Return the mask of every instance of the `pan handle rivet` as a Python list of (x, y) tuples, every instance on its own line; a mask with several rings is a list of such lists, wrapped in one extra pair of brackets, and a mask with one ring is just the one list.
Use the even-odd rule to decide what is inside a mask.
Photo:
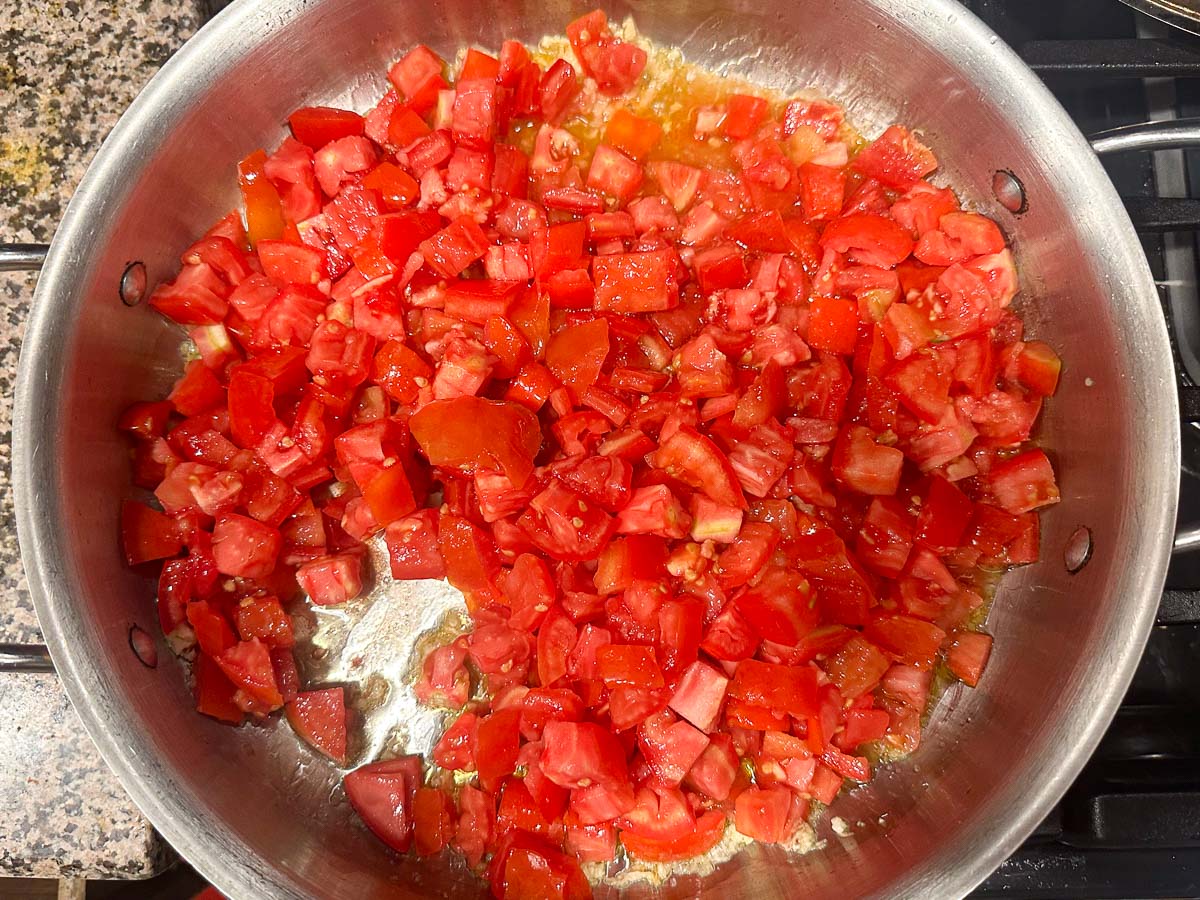
[(119, 291), (122, 302), (127, 306), (136, 306), (142, 301), (147, 287), (147, 278), (145, 266), (141, 261), (133, 261), (127, 265), (120, 279)]
[(1072, 574), (1076, 573), (1086, 566), (1091, 559), (1093, 548), (1093, 538), (1090, 529), (1085, 526), (1080, 526), (1069, 536), (1064, 552), (1064, 561), (1067, 571)]
[(1028, 204), (1024, 185), (1018, 177), (1010, 171), (1001, 169), (995, 172), (992, 183), (992, 187), (995, 198), (1004, 208), (1015, 214), (1020, 214), (1028, 211)]

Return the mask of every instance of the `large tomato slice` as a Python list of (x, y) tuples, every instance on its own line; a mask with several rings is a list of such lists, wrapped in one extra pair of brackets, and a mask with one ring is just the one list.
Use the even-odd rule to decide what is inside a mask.
[(472, 471), (477, 468), (501, 469), (513, 484), (523, 484), (533, 469), (533, 460), (541, 446), (541, 430), (536, 416), (526, 408), (518, 404), (464, 396), (448, 400), (434, 401), (425, 405), (409, 419), (409, 425), (418, 444), (432, 464)]

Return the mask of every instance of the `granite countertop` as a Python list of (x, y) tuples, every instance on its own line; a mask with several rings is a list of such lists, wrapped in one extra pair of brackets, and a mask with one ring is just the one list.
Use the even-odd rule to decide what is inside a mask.
[[(0, 134), (0, 241), (49, 242), (66, 204), (103, 138), (143, 85), (207, 17), (205, 0), (36, 0), (7, 3), (0, 33), (0, 113), (5, 124)], [(97, 753), (53, 675), (0, 675), (0, 875), (95, 878), (139, 878), (154, 874), (170, 862), (170, 851), (130, 800)], [(38, 643), (41, 639), (20, 562), (10, 481), (11, 410), (18, 354), (36, 275), (0, 274), (0, 476), (0, 643)]]

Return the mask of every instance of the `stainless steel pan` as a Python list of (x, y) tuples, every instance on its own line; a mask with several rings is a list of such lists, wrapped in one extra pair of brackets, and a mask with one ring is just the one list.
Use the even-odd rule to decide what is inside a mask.
[[(1005, 578), (989, 624), (998, 646), (980, 690), (951, 690), (921, 751), (838, 803), (853, 832), (811, 855), (792, 859), (776, 848), (752, 847), (707, 877), (690, 876), (638, 895), (681, 896), (705, 890), (722, 897), (954, 896), (966, 893), (1010, 853), (1064, 791), (1097, 742), (1129, 681), (1150, 628), (1170, 549), (1178, 485), (1177, 404), (1168, 344), (1156, 290), (1130, 222), (1092, 150), (1045, 88), (1004, 44), (952, 0), (684, 0), (626, 3), (609, 3), (610, 15), (634, 14), (644, 33), (700, 62), (785, 89), (816, 85), (848, 104), (853, 119), (869, 134), (895, 119), (919, 127), (944, 163), (940, 177), (1001, 223), (1015, 243), (1024, 286), (1021, 307), (1032, 332), (1053, 342), (1067, 362), (1062, 387), (1043, 418), (1041, 438), (1057, 459), (1064, 501), (1043, 518), (1042, 561)], [(361, 109), (381, 91), (387, 63), (417, 40), (451, 55), (459, 45), (555, 32), (586, 7), (557, 0), (402, 2), (395, 0), (240, 0), (204, 28), (152, 81), (105, 143), (70, 205), (42, 271), (21, 362), (14, 459), (22, 548), (42, 627), (64, 685), (104, 757), (163, 835), (214, 884), (234, 898), (482, 896), (481, 884), (442, 860), (396, 859), (351, 819), (332, 768), (303, 749), (282, 725), (233, 730), (194, 714), (180, 670), (164, 663), (147, 670), (129, 650), (130, 626), (155, 632), (151, 584), (122, 566), (115, 535), (119, 499), (128, 491), (127, 451), (112, 425), (124, 404), (167, 386), (178, 368), (177, 335), (136, 298), (140, 260), (152, 282), (171, 273), (180, 249), (236, 201), (231, 176), (236, 159), (281, 139), (286, 112), (301, 104), (333, 101)], [(1069, 545), (1078, 561), (1091, 532), (1090, 561), (1073, 575), (1063, 560)]]

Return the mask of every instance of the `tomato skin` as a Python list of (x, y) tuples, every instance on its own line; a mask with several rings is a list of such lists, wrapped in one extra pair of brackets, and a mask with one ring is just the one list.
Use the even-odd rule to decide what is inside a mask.
[(413, 809), (416, 793), (421, 781), (421, 758), (416, 756), (408, 756), (364, 765), (347, 774), (342, 781), (348, 800), (365, 824), (386, 844), (401, 853), (407, 852), (412, 843), (413, 825)]
[(728, 696), (792, 715), (811, 715), (817, 712), (817, 674), (815, 668), (787, 666), (762, 662), (752, 659), (740, 661), (728, 689)]
[(413, 826), (414, 848), (418, 856), (426, 856), (438, 853), (448, 845), (455, 830), (454, 806), (450, 797), (441, 790), (434, 788), (419, 787), (416, 791), (413, 802)]
[(294, 730), (310, 745), (340, 765), (344, 765), (346, 761), (346, 714), (342, 687), (336, 687), (322, 690), (302, 692), (286, 704), (287, 717)]
[(118, 429), (128, 433), (137, 440), (150, 440), (164, 435), (172, 407), (170, 403), (163, 401), (156, 402), (137, 402), (128, 407), (122, 414), (117, 425)]
[(938, 649), (945, 639), (945, 633), (935, 625), (909, 616), (891, 616), (869, 623), (864, 632), (864, 636), (873, 643), (900, 662), (920, 668), (931, 668)]
[(187, 621), (195, 632), (196, 641), (201, 651), (215, 659), (221, 656), (224, 652), (237, 644), (238, 639), (226, 618), (217, 608), (205, 601), (201, 600), (189, 603), (186, 608)]
[(128, 564), (132, 566), (148, 561), (176, 556), (182, 548), (182, 540), (171, 518), (141, 503), (127, 500), (122, 502), (121, 513), (122, 544)]
[(579, 90), (574, 68), (569, 62), (560, 58), (553, 63), (543, 76), (538, 87), (539, 102), (541, 115), (547, 122), (557, 123)]
[(476, 732), (475, 757), (481, 785), (486, 791), (495, 791), (504, 777), (511, 774), (515, 770), (519, 748), (520, 710), (510, 709), (497, 711), (480, 720)]
[(184, 375), (173, 388), (169, 398), (176, 411), (185, 416), (198, 415), (208, 411), (221, 404), (224, 392), (219, 382), (209, 368), (201, 360), (196, 360), (188, 365)]
[(234, 701), (235, 686), (224, 674), (216, 662), (207, 654), (199, 652), (192, 667), (197, 711), (203, 714), (227, 723), (238, 725), (244, 720), (245, 713)]
[(655, 657), (653, 648), (649, 647), (610, 644), (597, 650), (598, 671), (601, 678), (611, 684), (624, 684), (644, 688), (656, 688), (663, 687), (665, 683), (662, 671)]
[(266, 154), (259, 149), (241, 161), (238, 166), (238, 175), (247, 224), (247, 236), (252, 247), (263, 239), (276, 239), (282, 235), (284, 226), (283, 212), (278, 192), (264, 174), (263, 167), (266, 162)]
[(928, 491), (917, 520), (916, 541), (938, 554), (948, 553), (960, 544), (972, 512), (972, 503), (955, 485), (942, 477), (936, 475), (931, 477)]

